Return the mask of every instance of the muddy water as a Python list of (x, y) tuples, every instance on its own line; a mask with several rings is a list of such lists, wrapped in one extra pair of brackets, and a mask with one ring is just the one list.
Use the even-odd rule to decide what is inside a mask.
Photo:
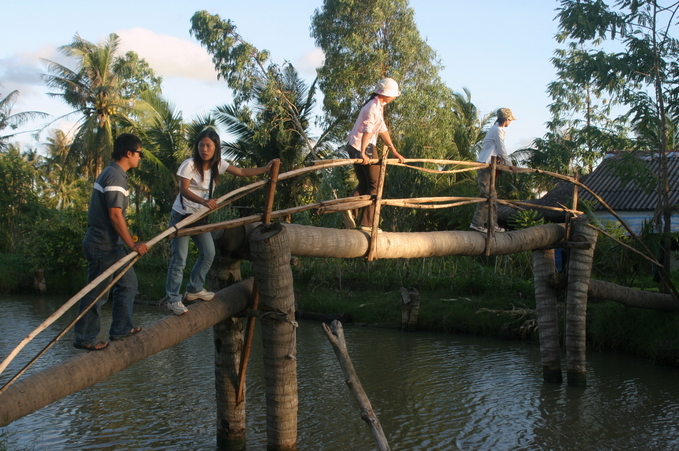
[[(351, 357), (393, 450), (679, 450), (679, 370), (650, 366), (642, 360), (623, 356), (590, 353), (588, 357), (588, 386), (581, 389), (541, 382), (539, 350), (535, 345), (464, 336), (415, 333), (347, 326), (345, 331)], [(212, 332), (208, 330), (101, 382), (0, 429), (0, 450), (215, 450), (215, 411), (213, 369)], [(337, 360), (318, 322), (302, 322), (298, 330), (299, 426), (299, 450), (352, 451), (377, 449), (342, 378)], [(65, 299), (26, 297), (0, 297), (0, 358), (4, 358), (23, 337), (62, 304)], [(263, 377), (259, 345), (254, 348), (247, 378), (248, 450), (266, 450), (266, 435)], [(2, 384), (24, 364), (71, 318), (64, 318), (28, 346), (0, 378)], [(49, 366), (81, 351), (71, 348), (72, 332), (39, 361), (36, 368)], [(136, 306), (135, 316), (139, 325), (150, 324), (168, 313), (154, 307)]]

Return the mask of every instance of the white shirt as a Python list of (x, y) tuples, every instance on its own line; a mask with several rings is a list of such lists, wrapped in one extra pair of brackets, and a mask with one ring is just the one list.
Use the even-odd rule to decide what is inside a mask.
[(383, 114), (383, 105), (376, 96), (363, 106), (355, 123), (353, 128), (348, 137), (348, 144), (358, 150), (361, 150), (361, 140), (364, 133), (371, 133), (369, 144), (377, 145), (377, 135), (388, 130), (384, 121)]
[(482, 144), (482, 148), (479, 154), (478, 162), (485, 163), (490, 163), (493, 156), (500, 156), (506, 164), (511, 164), (511, 161), (505, 147), (504, 140), (506, 127), (500, 127), (497, 121), (488, 131)]
[[(211, 176), (210, 170), (203, 171), (204, 173), (202, 179), (199, 172), (196, 169), (192, 158), (183, 161), (176, 173), (179, 177), (190, 180), (189, 190), (193, 193), (204, 199), (209, 199), (209, 188)], [(183, 214), (192, 214), (204, 206), (191, 201), (184, 197), (182, 206), (181, 191), (177, 197), (173, 205), (173, 210)], [(223, 174), (230, 165), (225, 161), (221, 159), (218, 168), (219, 174)], [(213, 192), (215, 187), (213, 183)]]

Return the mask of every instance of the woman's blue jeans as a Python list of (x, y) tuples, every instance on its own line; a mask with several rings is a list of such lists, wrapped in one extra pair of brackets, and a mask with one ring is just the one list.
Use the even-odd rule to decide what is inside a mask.
[[(118, 338), (127, 335), (134, 326), (133, 321), (133, 305), (138, 286), (138, 283), (134, 268), (130, 268), (116, 283), (110, 291), (112, 291), (112, 321), (109, 332), (109, 337)], [(95, 343), (100, 330), (101, 320), (101, 306), (107, 302), (110, 293), (106, 293), (101, 298), (75, 325), (75, 343), (81, 345), (89, 345)], [(88, 263), (88, 283), (93, 280), (122, 258), (127, 255), (122, 245), (110, 250), (102, 250), (89, 245), (84, 245), (84, 253)], [(92, 290), (80, 300), (80, 311), (90, 304), (111, 281), (119, 271), (105, 279), (96, 289)]]
[[(198, 250), (199, 256), (193, 267), (186, 287), (186, 291), (193, 293), (199, 292), (203, 290), (207, 274), (210, 268), (215, 255), (215, 248), (213, 238), (210, 232), (197, 235), (178, 237), (171, 240), (171, 247), (172, 253), (167, 275), (166, 286), (167, 302), (172, 303), (177, 302), (182, 300), (181, 289), (183, 278), (183, 274), (186, 264), (189, 246), (189, 238), (192, 238)], [(173, 209), (170, 216), (170, 228), (184, 218), (183, 215)]]

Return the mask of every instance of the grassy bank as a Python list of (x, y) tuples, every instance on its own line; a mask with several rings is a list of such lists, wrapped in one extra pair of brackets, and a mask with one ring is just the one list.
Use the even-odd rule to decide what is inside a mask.
[[(418, 326), (420, 330), (448, 333), (467, 333), (507, 339), (538, 340), (536, 325), (535, 303), (530, 266), (526, 266), (526, 255), (519, 254), (515, 256), (486, 258), (470, 257), (451, 257), (410, 261), (385, 261), (300, 259), (293, 269), (300, 310), (324, 313), (349, 313), (356, 323), (386, 323), (399, 324), (401, 320), (401, 287), (418, 290), (421, 298)], [(593, 301), (589, 303), (587, 331), (588, 349), (641, 356), (657, 364), (679, 366), (679, 314), (629, 308), (611, 301)], [(563, 302), (560, 302), (560, 317), (563, 321)]]

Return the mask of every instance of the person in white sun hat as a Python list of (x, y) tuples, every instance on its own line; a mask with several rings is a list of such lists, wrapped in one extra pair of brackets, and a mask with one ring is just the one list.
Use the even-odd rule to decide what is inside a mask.
[[(361, 109), (358, 117), (348, 137), (346, 148), (349, 158), (362, 160), (360, 164), (353, 164), (359, 184), (353, 192), (352, 196), (368, 195), (376, 195), (379, 172), (379, 164), (369, 164), (371, 158), (380, 157), (376, 151), (377, 137), (381, 138), (392, 154), (398, 159), (400, 163), (404, 163), (405, 159), (396, 149), (392, 141), (384, 120), (383, 113), (384, 106), (388, 104), (401, 94), (398, 83), (391, 78), (385, 78), (379, 81), (375, 89)], [(371, 233), (375, 207), (371, 205), (363, 209), (359, 229)]]
[[(500, 108), (496, 113), (497, 119), (493, 126), (489, 129), (482, 144), (482, 148), (479, 154), (478, 162), (485, 163), (490, 163), (493, 156), (498, 157), (497, 164), (508, 165), (512, 171), (516, 173), (516, 167), (512, 165), (504, 143), (505, 131), (512, 121), (516, 120), (512, 112), (509, 108)], [(486, 233), (488, 225), (488, 205), (485, 201), (478, 204), (470, 226), (470, 229)], [(477, 180), (481, 197), (486, 197), (490, 196), (491, 168), (485, 168), (477, 171)], [(505, 230), (497, 225), (497, 212), (494, 204), (491, 213), (493, 216), (494, 231), (498, 232), (504, 232)]]

